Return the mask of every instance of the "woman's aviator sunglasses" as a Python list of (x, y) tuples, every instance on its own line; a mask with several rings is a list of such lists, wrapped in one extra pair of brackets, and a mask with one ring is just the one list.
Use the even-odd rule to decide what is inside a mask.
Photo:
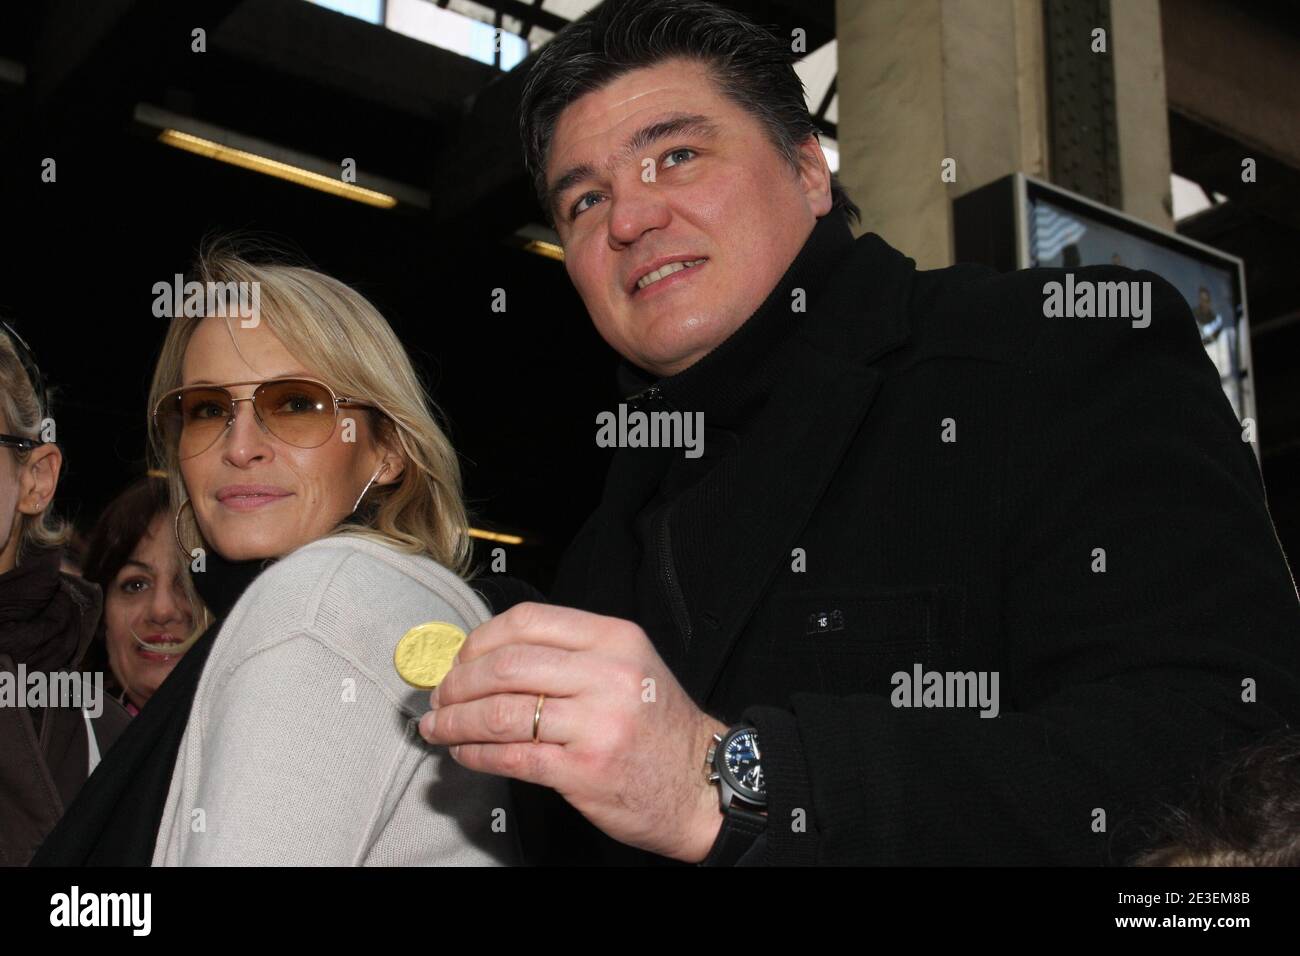
[[(224, 386), (196, 385), (173, 389), (161, 398), (153, 412), (154, 419), (168, 446), (175, 449), (179, 460), (192, 458), (208, 450), (234, 422), (236, 402), (251, 401), (256, 418), (266, 431), (290, 445), (302, 448), (318, 448), (334, 433), (339, 406), (378, 408), (374, 403), (336, 394), (327, 384), (310, 379), (286, 378), (259, 382), (235, 382)], [(250, 398), (235, 398), (228, 389), (245, 385), (257, 385)]]

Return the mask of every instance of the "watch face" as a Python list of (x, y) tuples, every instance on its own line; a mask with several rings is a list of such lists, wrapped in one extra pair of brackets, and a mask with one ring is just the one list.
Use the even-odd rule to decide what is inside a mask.
[(723, 757), (723, 765), (745, 796), (751, 794), (761, 797), (765, 795), (765, 785), (760, 761), (761, 757), (756, 733), (751, 728), (739, 732), (726, 741)]

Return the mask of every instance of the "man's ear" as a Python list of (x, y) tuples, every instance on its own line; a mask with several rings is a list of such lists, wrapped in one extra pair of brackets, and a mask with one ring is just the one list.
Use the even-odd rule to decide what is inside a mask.
[(831, 173), (824, 153), (816, 135), (810, 134), (798, 147), (798, 164), (800, 181), (811, 210), (819, 218), (829, 213), (833, 205), (833, 198), (831, 190)]
[(56, 444), (43, 444), (29, 452), (27, 460), (20, 464), (20, 494), (16, 509), (25, 515), (34, 516), (42, 514), (49, 506), (55, 493), (62, 464), (62, 455)]

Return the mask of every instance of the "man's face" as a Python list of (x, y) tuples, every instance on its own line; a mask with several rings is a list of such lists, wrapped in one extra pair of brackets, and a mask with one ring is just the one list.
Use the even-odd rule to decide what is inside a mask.
[[(567, 270), (601, 336), (626, 359), (656, 375), (671, 375), (689, 366), (726, 339), (758, 308), (794, 259), (817, 221), (831, 209), (830, 172), (814, 137), (801, 146), (798, 172), (779, 154), (756, 119), (717, 90), (707, 66), (694, 60), (673, 59), (626, 74), (570, 103), (557, 122), (547, 162), (547, 180)], [(666, 265), (668, 272), (646, 285)]]

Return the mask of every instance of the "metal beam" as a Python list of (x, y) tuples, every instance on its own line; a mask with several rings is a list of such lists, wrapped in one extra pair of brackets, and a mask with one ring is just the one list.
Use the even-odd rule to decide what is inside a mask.
[(216, 50), (267, 71), (300, 79), (320, 88), (325, 95), (342, 94), (350, 100), (372, 101), (385, 109), (429, 119), (461, 112), (466, 98), (489, 81), (496, 72), (488, 65), (382, 27), (307, 3), (278, 0), (246, 0), (222, 24), (214, 40)]
[(1108, 52), (1113, 41), (1110, 18), (1110, 0), (1045, 0), (1044, 7), (1048, 77), (1048, 112), (1051, 179), (1056, 184), (1117, 209), (1123, 206), (1115, 100), (1113, 61), (1109, 54), (1093, 53), (1090, 45), (1093, 29), (1105, 29)]

